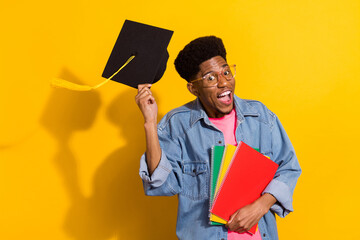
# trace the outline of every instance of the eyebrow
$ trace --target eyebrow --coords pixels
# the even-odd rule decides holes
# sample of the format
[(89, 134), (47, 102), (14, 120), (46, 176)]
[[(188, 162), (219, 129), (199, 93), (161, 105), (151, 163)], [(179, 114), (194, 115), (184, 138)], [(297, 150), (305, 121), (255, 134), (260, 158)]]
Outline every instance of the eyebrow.
[[(208, 74), (213, 72), (214, 71), (211, 71), (207, 72), (204, 74), (202, 75), (204, 76)], [(221, 66), (223, 68), (227, 66), (230, 66), (226, 63)]]

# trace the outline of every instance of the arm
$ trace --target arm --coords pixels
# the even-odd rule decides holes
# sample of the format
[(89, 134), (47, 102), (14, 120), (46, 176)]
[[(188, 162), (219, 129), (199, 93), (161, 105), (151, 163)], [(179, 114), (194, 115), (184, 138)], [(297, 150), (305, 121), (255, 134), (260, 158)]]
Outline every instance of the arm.
[[(146, 141), (146, 152), (142, 156), (140, 162), (140, 169), (139, 174), (143, 181), (144, 190), (146, 195), (157, 196), (169, 196), (177, 194), (181, 189), (181, 170), (176, 160), (181, 158), (179, 157), (180, 151), (179, 146), (168, 137), (166, 132), (162, 131), (159, 132), (157, 128), (157, 117), (158, 111), (156, 102), (150, 90), (151, 84), (138, 85), (138, 93), (135, 98), (137, 104), (144, 118), (144, 125)], [(166, 148), (167, 154), (161, 150)]]
[(146, 140), (146, 160), (148, 168), (150, 175), (152, 174), (159, 164), (161, 157), (161, 150), (157, 133), (157, 118), (158, 110), (156, 102), (150, 90), (151, 84), (142, 84), (138, 86), (138, 93), (135, 98), (136, 102), (140, 109), (143, 115), (144, 119), (144, 124)]

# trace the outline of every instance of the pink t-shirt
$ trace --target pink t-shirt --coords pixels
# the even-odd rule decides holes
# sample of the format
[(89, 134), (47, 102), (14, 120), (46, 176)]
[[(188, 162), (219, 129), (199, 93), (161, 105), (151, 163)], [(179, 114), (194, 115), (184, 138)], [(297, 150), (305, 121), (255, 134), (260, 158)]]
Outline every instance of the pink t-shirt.
[[(236, 135), (235, 137), (236, 123), (236, 113), (234, 109), (230, 112), (230, 113), (221, 118), (209, 118), (210, 121), (223, 133), (225, 140), (225, 144), (229, 144), (232, 145), (237, 146)], [(241, 234), (236, 232), (228, 231), (228, 240), (261, 240), (261, 236), (259, 231), (257, 228), (257, 230), (254, 235), (253, 235), (249, 233), (241, 233)]]
[(236, 137), (235, 138), (236, 122), (236, 113), (234, 109), (231, 112), (223, 117), (219, 118), (209, 118), (209, 119), (223, 134), (225, 139), (225, 143), (228, 144), (232, 145), (237, 146)]

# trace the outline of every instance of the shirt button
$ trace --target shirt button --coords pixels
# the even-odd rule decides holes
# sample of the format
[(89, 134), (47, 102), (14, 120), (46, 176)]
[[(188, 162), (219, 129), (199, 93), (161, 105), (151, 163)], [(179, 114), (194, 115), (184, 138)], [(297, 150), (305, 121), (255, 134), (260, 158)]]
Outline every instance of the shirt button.
[(266, 237), (266, 234), (264, 232), (263, 237)]
[(219, 144), (223, 144), (222, 143), (221, 139), (220, 141), (218, 141)]
[(193, 173), (196, 173), (196, 169), (193, 169)]

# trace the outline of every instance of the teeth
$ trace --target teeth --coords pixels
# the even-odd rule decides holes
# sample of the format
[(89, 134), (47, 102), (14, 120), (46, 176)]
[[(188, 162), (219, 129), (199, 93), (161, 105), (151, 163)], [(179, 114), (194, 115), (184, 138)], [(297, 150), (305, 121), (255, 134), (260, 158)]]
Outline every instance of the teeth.
[(224, 92), (217, 97), (220, 97), (218, 98), (223, 97), (231, 93), (230, 91), (225, 91), (227, 92)]

